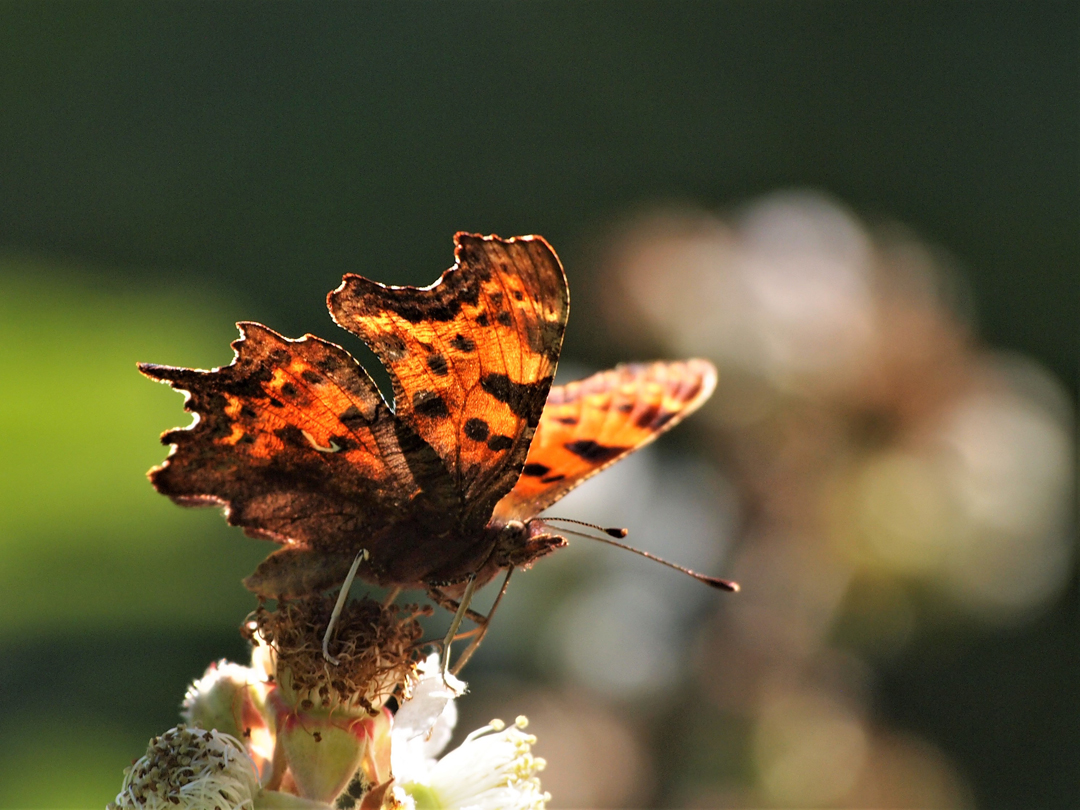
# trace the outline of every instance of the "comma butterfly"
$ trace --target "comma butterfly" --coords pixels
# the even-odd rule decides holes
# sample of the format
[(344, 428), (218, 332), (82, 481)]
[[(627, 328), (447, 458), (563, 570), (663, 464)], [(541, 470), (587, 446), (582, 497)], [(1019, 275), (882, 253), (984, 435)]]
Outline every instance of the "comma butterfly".
[[(568, 316), (569, 292), (560, 260), (542, 237), (506, 238), (457, 233), (454, 266), (427, 288), (386, 286), (349, 273), (327, 299), (331, 316), (338, 325), (361, 338), (390, 370), (395, 406), (389, 406), (368, 374), (345, 349), (310, 334), (293, 341), (256, 322), (241, 322), (232, 364), (208, 371), (140, 363), (142, 373), (186, 393), (185, 409), (197, 415), (192, 426), (163, 433), (162, 442), (173, 446), (168, 459), (149, 473), (156, 489), (182, 505), (222, 505), (229, 523), (281, 544), (244, 582), (252, 592), (273, 598), (303, 595), (341, 584), (350, 568), (364, 580), (383, 586), (427, 589), (439, 602), (463, 611), (473, 590), (504, 570), (525, 567), (568, 542), (537, 515), (590, 476), (657, 437), (700, 406), (715, 389), (716, 369), (706, 360), (625, 365), (563, 386), (551, 386)], [(701, 576), (722, 588), (730, 584)]]

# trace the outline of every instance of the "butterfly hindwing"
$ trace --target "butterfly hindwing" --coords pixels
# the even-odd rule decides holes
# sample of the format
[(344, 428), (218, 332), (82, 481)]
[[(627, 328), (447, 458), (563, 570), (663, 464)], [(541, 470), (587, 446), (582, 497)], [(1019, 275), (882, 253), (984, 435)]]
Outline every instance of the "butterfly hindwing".
[(414, 429), (442, 458), (464, 501), (463, 531), (476, 531), (485, 525), (495, 504), (515, 483), (541, 416), (560, 351), (568, 310), (568, 288), (558, 257), (541, 237), (524, 237), (505, 240), (460, 233), (455, 236), (457, 263), (434, 284), (425, 288), (386, 286), (350, 273), (327, 300), (336, 323), (362, 338), (387, 366), (393, 382), (396, 416)]
[(711, 395), (716, 383), (716, 367), (704, 360), (624, 365), (551, 390), (519, 481), (494, 509), (496, 518), (526, 520), (535, 516), (586, 479), (665, 432), (699, 407)]

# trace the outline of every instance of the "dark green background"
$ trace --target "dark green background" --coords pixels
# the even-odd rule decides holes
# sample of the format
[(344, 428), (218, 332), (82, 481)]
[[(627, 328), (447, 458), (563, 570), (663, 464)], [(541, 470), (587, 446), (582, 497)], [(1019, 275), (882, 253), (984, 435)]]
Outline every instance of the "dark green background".
[[(533, 3), (31, 3), (0, 4), (0, 252), (74, 263), (90, 288), (174, 289), (177, 281), (221, 291), (222, 352), (207, 362), (225, 363), (228, 320), (254, 318), (289, 334), (328, 331), (322, 296), (349, 270), (394, 283), (427, 283), (449, 263), (451, 232), (542, 233), (557, 247), (580, 294), (565, 355), (599, 365), (617, 353), (588, 320), (590, 244), (616, 216), (659, 199), (722, 207), (777, 188), (809, 185), (833, 194), (871, 219), (897, 219), (950, 252), (968, 277), (980, 334), (991, 345), (1027, 352), (1075, 387), (1077, 315), (1080, 15), (1073, 3)], [(959, 763), (986, 807), (1066, 807), (1080, 802), (1080, 670), (1075, 582), (1066, 599), (1033, 625), (980, 638), (967, 636), (946, 656), (912, 650), (886, 673), (878, 709), (884, 718), (929, 735)], [(229, 632), (100, 630), (66, 634), (56, 629), (0, 646), (0, 717), (31, 719), (70, 710), (82, 717), (111, 716), (151, 733), (172, 724), (182, 685), (211, 658), (242, 651)], [(79, 418), (79, 390), (70, 390), (73, 420)], [(3, 397), (18, 391), (18, 380), (7, 379)], [(130, 357), (174, 363), (185, 358)]]

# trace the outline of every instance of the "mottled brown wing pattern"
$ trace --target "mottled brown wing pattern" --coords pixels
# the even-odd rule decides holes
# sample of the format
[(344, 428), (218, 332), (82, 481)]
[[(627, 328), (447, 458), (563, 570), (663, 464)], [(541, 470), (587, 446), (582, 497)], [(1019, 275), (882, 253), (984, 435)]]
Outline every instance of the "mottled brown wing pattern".
[(311, 336), (292, 341), (259, 324), (241, 323), (241, 338), (232, 344), (236, 354), (232, 365), (210, 371), (141, 364), (143, 374), (189, 394), (185, 408), (198, 416), (192, 427), (165, 432), (161, 441), (175, 446), (167, 461), (150, 473), (156, 489), (184, 505), (225, 505), (229, 522), (253, 534), (298, 547), (338, 553), (355, 553), (373, 533), (399, 519), (403, 508), (431, 513), (433, 522), (459, 502), (441, 460), (407, 427), (398, 424), (369, 376), (344, 349)]
[(717, 377), (715, 367), (706, 360), (624, 365), (551, 390), (519, 481), (495, 508), (495, 518), (527, 520), (552, 504), (583, 481), (665, 432), (699, 407), (713, 393)]
[(568, 310), (568, 290), (562, 267), (550, 246), (540, 237), (523, 237), (506, 240), (460, 233), (456, 235), (456, 264), (429, 288), (388, 287), (351, 273), (327, 299), (334, 321), (363, 339), (389, 369), (393, 383), (396, 416), (416, 430), (444, 461), (465, 502), (462, 531), (478, 531), (486, 524), (495, 503), (512, 487), (523, 464), (548, 393), (560, 351)]

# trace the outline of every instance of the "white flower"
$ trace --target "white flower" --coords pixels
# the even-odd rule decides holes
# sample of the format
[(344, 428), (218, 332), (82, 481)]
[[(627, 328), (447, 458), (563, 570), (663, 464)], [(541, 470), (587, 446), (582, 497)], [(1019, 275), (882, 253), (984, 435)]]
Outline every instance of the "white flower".
[(407, 807), (422, 810), (437, 808), (445, 810), (542, 810), (551, 796), (542, 791), (537, 773), (546, 766), (544, 759), (532, 756), (531, 749), (537, 738), (523, 732), (528, 720), (520, 715), (513, 726), (508, 727), (497, 719), (470, 734), (462, 744), (437, 761), (423, 779), (405, 783), (395, 789), (395, 798)]
[(453, 699), (464, 691), (464, 684), (455, 678), (444, 684), (436, 654), (419, 665), (420, 679), (414, 687), (411, 699), (404, 702), (394, 719), (391, 747), (392, 770), (395, 778), (394, 799), (408, 810), (541, 810), (551, 797), (542, 791), (537, 773), (545, 766), (545, 760), (532, 756), (531, 749), (536, 737), (523, 733), (528, 721), (522, 716), (509, 729), (498, 719), (469, 735), (463, 743), (440, 759), (434, 759), (449, 741), (458, 715)]
[(411, 687), (409, 699), (404, 701), (394, 717), (391, 748), (391, 768), (398, 783), (412, 781), (415, 773), (425, 774), (435, 763), (435, 758), (450, 741), (457, 719), (457, 710), (453, 700), (465, 692), (467, 684), (448, 673), (446, 683), (442, 677), (439, 656), (435, 652), (417, 666), (418, 679)]
[(145, 755), (126, 770), (122, 788), (110, 810), (173, 810), (178, 807), (194, 810), (249, 810), (254, 807), (254, 798), (259, 790), (259, 776), (254, 763), (236, 738), (216, 731), (195, 729), (180, 725), (152, 739)]

